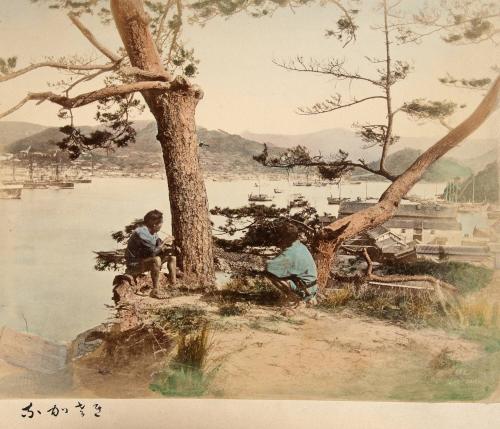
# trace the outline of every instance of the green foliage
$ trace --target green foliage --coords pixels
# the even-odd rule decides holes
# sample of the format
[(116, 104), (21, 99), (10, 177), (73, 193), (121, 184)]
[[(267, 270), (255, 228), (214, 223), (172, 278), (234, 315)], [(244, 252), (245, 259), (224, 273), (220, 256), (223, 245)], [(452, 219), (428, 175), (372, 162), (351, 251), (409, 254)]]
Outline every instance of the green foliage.
[(143, 225), (145, 220), (141, 219), (136, 219), (131, 223), (127, 225), (122, 229), (124, 230), (117, 231), (112, 233), (111, 236), (116, 242), (120, 244), (128, 240), (136, 228)]
[(387, 134), (388, 128), (386, 125), (359, 125), (355, 124), (355, 127), (359, 128), (357, 134), (361, 139), (362, 141), (366, 143), (365, 147), (368, 148), (375, 146), (383, 146), (387, 141), (390, 146), (399, 141), (399, 136), (392, 135), (390, 136)]
[(454, 262), (452, 261), (439, 263), (435, 262), (423, 260), (409, 263), (399, 262), (396, 264), (390, 264), (386, 266), (387, 274), (416, 275), (430, 275), (453, 285), (457, 287), (461, 293), (467, 293), (481, 289), (489, 284), (492, 278), (493, 272), (491, 269), (476, 266), (462, 262)]
[(9, 57), (5, 59), (4, 58), (0, 58), (0, 73), (5, 74), (11, 73), (15, 68), (17, 64), (17, 57), (13, 56), (15, 57)]
[(327, 159), (321, 156), (311, 156), (308, 149), (304, 146), (299, 145), (276, 155), (270, 156), (268, 148), (265, 143), (261, 153), (253, 156), (253, 159), (262, 165), (268, 167), (282, 168), (287, 170), (291, 170), (295, 167), (309, 167), (316, 168), (319, 174), (323, 179), (330, 180), (338, 179), (344, 176), (354, 168), (348, 160), (349, 153), (341, 150), (331, 159)]
[[(123, 251), (109, 252), (99, 252), (96, 258), (96, 262), (93, 268), (97, 271), (117, 271), (122, 270), (125, 266), (125, 257)], [(128, 240), (136, 228), (144, 224), (143, 219), (137, 219), (125, 226), (122, 230), (116, 231), (111, 234), (111, 238), (118, 244), (122, 244)]]
[[(413, 118), (419, 120), (441, 120), (446, 118), (454, 113), (458, 106), (456, 103), (448, 101), (433, 101), (420, 98), (421, 99), (416, 99), (410, 102), (405, 102), (401, 108), (401, 110)], [(466, 106), (460, 106), (461, 108)]]
[(467, 42), (472, 43), (489, 38), (495, 31), (495, 27), (492, 21), (481, 17), (476, 17), (463, 24), (461, 31), (453, 31), (444, 36), (443, 35), (443, 40), (448, 43)]
[(77, 15), (88, 14), (100, 16), (102, 23), (109, 23), (111, 12), (108, 8), (109, 2), (105, 0), (31, 0), (31, 3), (38, 4), (45, 4), (49, 9), (58, 10), (63, 9), (68, 10)]
[[(66, 136), (57, 144), (59, 148), (66, 151), (70, 154), (71, 159), (76, 159), (83, 153), (100, 148), (112, 149), (125, 147), (135, 142), (136, 132), (130, 119), (130, 115), (135, 110), (141, 113), (144, 108), (139, 99), (135, 98), (134, 94), (131, 95), (119, 96), (99, 101), (94, 119), (101, 125), (101, 128), (93, 131), (87, 135), (81, 129), (74, 126), (72, 124), (61, 127), (60, 131)], [(62, 119), (66, 119), (71, 116), (71, 112), (63, 109), (59, 115)], [(115, 81), (109, 78), (106, 83), (110, 85)]]
[(277, 9), (281, 7), (294, 7), (312, 3), (312, 0), (293, 0), (289, 1), (285, 0), (199, 0), (192, 3), (190, 7), (196, 12), (196, 16), (201, 20), (207, 20), (217, 16), (230, 16), (238, 13), (244, 11), (256, 18), (271, 15)]
[(490, 78), (468, 79), (457, 79), (452, 77), (448, 75), (448, 76), (439, 79), (439, 83), (440, 82), (446, 85), (450, 85), (473, 89), (481, 89), (485, 87), (491, 83), (492, 79)]
[(292, 212), (292, 208), (277, 208), (275, 205), (267, 206), (260, 204), (252, 204), (238, 208), (222, 208), (216, 207), (210, 210), (212, 215), (222, 216), (226, 218), (225, 224), (219, 228), (220, 232), (229, 236), (233, 236), (237, 233), (241, 233), (242, 237), (234, 239), (220, 238), (216, 236), (215, 241), (218, 246), (229, 251), (241, 252), (247, 250), (252, 247), (269, 247), (276, 246), (279, 241), (282, 234), (283, 225), (287, 223), (299, 223), (304, 225), (303, 231), (311, 237), (319, 230), (319, 217), (315, 209), (308, 204), (296, 212)]

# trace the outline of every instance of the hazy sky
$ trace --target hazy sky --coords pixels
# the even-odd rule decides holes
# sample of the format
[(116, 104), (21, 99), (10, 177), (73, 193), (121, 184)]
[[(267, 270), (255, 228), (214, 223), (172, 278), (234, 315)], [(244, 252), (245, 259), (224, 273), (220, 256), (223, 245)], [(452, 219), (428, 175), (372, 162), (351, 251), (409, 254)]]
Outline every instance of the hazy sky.
[[(236, 134), (246, 129), (256, 132), (294, 134), (338, 127), (350, 128), (352, 123), (383, 119), (385, 113), (384, 100), (370, 101), (350, 109), (316, 116), (301, 116), (296, 114), (296, 107), (313, 103), (338, 91), (361, 98), (375, 93), (373, 88), (362, 83), (353, 85), (339, 84), (324, 76), (284, 71), (272, 63), (273, 59), (288, 58), (298, 55), (323, 59), (334, 57), (345, 58), (348, 69), (374, 76), (364, 55), (383, 56), (384, 48), (380, 34), (370, 29), (370, 24), (381, 24), (381, 15), (374, 10), (375, 0), (367, 1), (358, 22), (362, 28), (355, 43), (343, 48), (336, 40), (324, 38), (325, 29), (333, 27), (339, 12), (333, 7), (310, 6), (292, 11), (286, 8), (275, 13), (272, 18), (255, 19), (243, 14), (226, 20), (216, 19), (204, 27), (190, 27), (185, 30), (185, 38), (200, 59), (199, 74), (195, 81), (204, 88), (205, 96), (197, 109), (197, 121), (199, 125), (215, 129), (220, 128)], [(455, 124), (475, 107), (481, 98), (481, 94), (471, 91), (443, 87), (437, 80), (448, 72), (457, 77), (483, 77), (491, 74), (490, 66), (500, 63), (499, 49), (490, 43), (461, 47), (447, 45), (435, 37), (418, 46), (394, 47), (393, 57), (408, 60), (414, 67), (414, 72), (403, 82), (394, 87), (394, 103), (396, 108), (404, 101), (419, 97), (435, 99), (450, 99), (466, 103), (467, 107), (450, 122)], [(1, 57), (17, 55), (20, 67), (47, 56), (80, 55), (102, 57), (73, 26), (63, 12), (50, 10), (43, 6), (31, 5), (28, 0), (0, 0), (2, 13), (0, 23)], [(29, 91), (42, 91), (47, 89), (47, 81), (56, 81), (57, 77), (53, 70), (39, 70), (14, 80), (0, 84), (0, 109), (4, 110), (15, 104)], [(57, 107), (47, 103), (37, 106), (33, 103), (5, 119), (34, 122), (46, 125), (62, 125), (62, 121), (57, 118)], [(394, 130), (404, 136), (420, 136), (441, 137), (445, 132), (441, 125), (420, 125), (399, 115)], [(96, 20), (84, 16), (84, 21), (94, 32), (98, 38), (112, 48), (119, 47), (119, 40), (114, 25), (103, 26)], [(498, 113), (474, 136), (487, 137), (497, 133)], [(77, 120), (80, 124), (92, 124), (93, 108), (78, 109)], [(407, 0), (401, 4), (410, 9), (421, 2)], [(150, 114), (146, 111), (141, 119), (150, 119)], [(89, 90), (97, 86), (83, 87), (79, 90)]]

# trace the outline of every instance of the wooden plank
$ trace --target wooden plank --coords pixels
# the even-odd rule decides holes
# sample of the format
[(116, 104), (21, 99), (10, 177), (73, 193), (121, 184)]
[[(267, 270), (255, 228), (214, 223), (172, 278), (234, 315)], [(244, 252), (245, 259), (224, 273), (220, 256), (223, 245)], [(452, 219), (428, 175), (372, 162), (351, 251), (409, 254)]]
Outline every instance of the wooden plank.
[(392, 283), (369, 281), (368, 284), (378, 286), (386, 286), (390, 287), (407, 288), (411, 289), (430, 290), (436, 290), (432, 287), (418, 286), (407, 285)]

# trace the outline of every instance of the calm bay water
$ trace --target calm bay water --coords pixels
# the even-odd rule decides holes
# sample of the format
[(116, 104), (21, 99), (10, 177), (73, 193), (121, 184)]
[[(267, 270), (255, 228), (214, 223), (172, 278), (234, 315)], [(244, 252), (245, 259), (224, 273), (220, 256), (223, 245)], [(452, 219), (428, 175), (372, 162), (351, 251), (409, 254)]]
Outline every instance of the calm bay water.
[[(109, 235), (155, 207), (166, 214), (164, 229), (168, 233), (169, 223), (168, 205), (165, 182), (160, 180), (119, 178), (115, 179), (94, 179), (93, 184), (76, 184), (74, 190), (24, 190), (21, 200), (0, 200), (0, 233), (2, 240), (0, 251), (0, 323), (22, 331), (27, 331), (55, 340), (68, 341), (81, 332), (106, 320), (110, 314), (105, 305), (111, 303), (112, 280), (115, 274), (111, 272), (96, 272), (93, 268), (95, 250), (110, 250), (117, 247)], [(325, 212), (336, 215), (337, 206), (328, 206), (326, 196), (337, 195), (337, 187), (296, 187), (285, 181), (260, 181), (260, 191), (272, 195), (274, 188), (280, 188), (284, 193), (275, 195), (274, 203), (279, 206), (287, 205), (291, 193), (302, 193), (321, 215)], [(229, 182), (207, 181), (207, 188), (210, 205), (236, 207), (247, 203), (248, 194), (260, 192), (254, 181), (237, 180)], [(355, 185), (343, 185), (342, 197), (379, 197), (388, 184), (371, 182)], [(443, 190), (445, 184), (417, 184), (411, 193), (429, 197)]]

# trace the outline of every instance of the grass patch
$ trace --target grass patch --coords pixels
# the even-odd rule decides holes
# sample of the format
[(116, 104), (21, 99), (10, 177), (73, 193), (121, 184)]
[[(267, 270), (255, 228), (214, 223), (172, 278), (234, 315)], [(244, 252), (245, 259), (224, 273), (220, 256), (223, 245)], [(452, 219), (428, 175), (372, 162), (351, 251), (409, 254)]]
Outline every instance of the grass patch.
[(453, 368), (457, 365), (457, 360), (452, 359), (450, 350), (448, 348), (444, 348), (435, 356), (430, 360), (429, 367), (434, 370), (445, 370)]
[(188, 397), (193, 397), (202, 396), (206, 391), (210, 382), (218, 368), (208, 369), (207, 366), (208, 355), (212, 344), (211, 339), (211, 331), (207, 323), (197, 331), (189, 334), (183, 333), (180, 334), (177, 341), (177, 354), (169, 363), (168, 368), (156, 374), (155, 381), (150, 385), (150, 389), (165, 396)]
[(457, 287), (461, 293), (468, 293), (482, 288), (488, 285), (491, 281), (493, 274), (493, 270), (487, 268), (475, 266), (467, 263), (448, 261), (438, 263), (431, 261), (422, 261), (415, 262), (391, 264), (384, 266), (385, 270), (387, 274), (413, 275), (430, 275), (449, 283)]
[(333, 311), (346, 306), (349, 302), (355, 298), (355, 287), (352, 285), (345, 285), (345, 287), (339, 289), (331, 290), (327, 290), (325, 293), (325, 297), (319, 304), (319, 308), (326, 310)]
[(475, 327), (482, 327), (493, 330), (498, 330), (500, 327), (498, 303), (490, 303), (487, 298), (483, 296), (470, 296), (460, 297), (450, 304), (450, 314), (454, 321), (460, 328), (465, 329)]
[(191, 305), (184, 305), (180, 306), (177, 306), (162, 308), (156, 311), (156, 316), (157, 314), (159, 324), (166, 329), (170, 329), (185, 334), (194, 331), (200, 330), (207, 322), (206, 312), (204, 309)]
[(343, 308), (348, 308), (358, 313), (379, 319), (416, 326), (426, 326), (435, 322), (438, 317), (445, 315), (437, 296), (432, 291), (389, 288), (370, 285), (360, 285), (346, 284), (345, 287), (331, 291), (326, 291), (326, 297), (319, 303), (319, 308), (325, 311), (336, 311)]
[(219, 315), (220, 315), (224, 317), (239, 316), (245, 314), (248, 310), (247, 306), (242, 305), (241, 303), (233, 302), (229, 302), (219, 305), (219, 309), (218, 311)]

